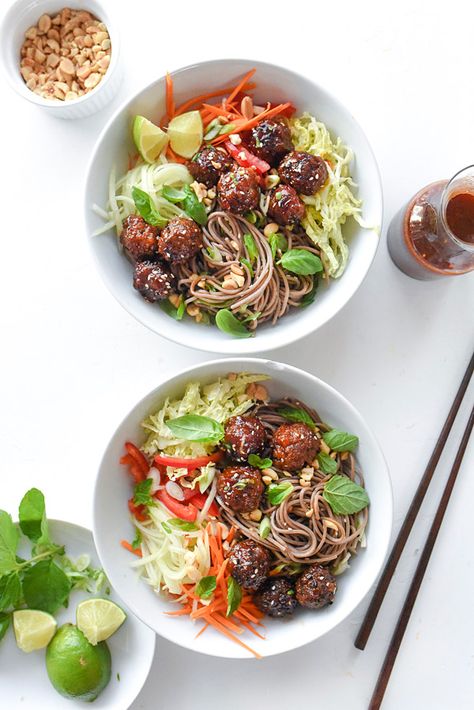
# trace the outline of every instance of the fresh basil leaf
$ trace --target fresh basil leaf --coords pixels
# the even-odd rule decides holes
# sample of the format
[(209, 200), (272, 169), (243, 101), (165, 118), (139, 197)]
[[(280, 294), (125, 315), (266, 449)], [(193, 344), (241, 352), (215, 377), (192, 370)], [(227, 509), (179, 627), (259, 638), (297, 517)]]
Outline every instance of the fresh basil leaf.
[(328, 446), (334, 451), (339, 452), (353, 451), (359, 445), (359, 440), (357, 436), (335, 429), (333, 429), (323, 434), (323, 439)]
[(191, 441), (204, 442), (214, 442), (216, 443), (222, 439), (224, 435), (224, 428), (220, 423), (208, 417), (198, 415), (188, 414), (174, 419), (170, 419), (165, 422), (167, 426), (177, 438)]
[(169, 316), (176, 320), (180, 321), (183, 317), (185, 312), (185, 304), (184, 299), (181, 298), (180, 304), (177, 308), (167, 299), (160, 302), (161, 309)]
[(211, 575), (201, 578), (195, 589), (195, 593), (200, 597), (204, 599), (207, 599), (211, 597), (216, 588), (216, 576)]
[(369, 498), (364, 488), (354, 482), (346, 476), (338, 475), (333, 475), (324, 486), (323, 495), (324, 500), (328, 503), (332, 510), (335, 514), (346, 515), (356, 513), (365, 508), (369, 503)]
[(304, 295), (299, 304), (299, 307), (306, 307), (314, 302), (317, 293), (318, 283), (317, 279), (315, 279), (311, 291)]
[(315, 423), (308, 413), (304, 410), (300, 408), (289, 405), (287, 406), (282, 406), (277, 410), (279, 414), (289, 421), (301, 423), (304, 423), (313, 428), (315, 427)]
[(22, 595), (22, 590), (20, 578), (18, 572), (14, 572), (0, 578), (0, 611), (5, 611), (11, 608), (15, 608)]
[(142, 541), (142, 535), (140, 530), (136, 529), (136, 533), (134, 539), (131, 544), (133, 549), (137, 549), (141, 547), (140, 546)]
[(199, 200), (195, 192), (189, 185), (185, 185), (183, 189), (185, 196), (181, 204), (184, 211), (198, 224), (202, 226), (206, 225), (208, 217), (204, 205)]
[(135, 505), (150, 505), (154, 503), (154, 500), (151, 494), (151, 488), (153, 481), (150, 477), (142, 481), (135, 485), (133, 501)]
[(19, 531), (12, 521), (11, 517), (6, 511), (0, 510), (0, 576), (16, 570), (19, 566), (16, 557), (16, 553), (19, 537)]
[(227, 584), (228, 589), (227, 594), (227, 602), (228, 600), (226, 615), (228, 617), (232, 615), (236, 611), (240, 605), (242, 598), (242, 590), (240, 586), (233, 577), (229, 577)]
[(240, 261), (242, 265), (246, 266), (248, 269), (250, 273), (250, 275), (253, 279), (254, 273), (254, 271), (252, 265), (248, 259), (246, 258), (242, 258)]
[(36, 488), (31, 488), (24, 496), (19, 507), (19, 522), (21, 530), (30, 540), (44, 544), (49, 543), (48, 525), (46, 515), (44, 494)]
[(262, 458), (255, 454), (250, 454), (248, 457), (248, 461), (249, 465), (253, 466), (260, 469), (266, 469), (270, 467), (273, 463), (270, 458)]
[(132, 189), (132, 196), (135, 206), (139, 213), (148, 224), (159, 227), (165, 227), (168, 222), (168, 220), (160, 215), (158, 211), (156, 210), (148, 193), (135, 186)]
[(162, 189), (161, 193), (164, 198), (170, 202), (174, 203), (178, 203), (184, 200), (186, 196), (185, 190), (175, 188), (171, 186), (165, 185)]
[(162, 522), (161, 524), (163, 528), (167, 534), (171, 534), (172, 531), (170, 527), (166, 522)]
[(264, 516), (260, 522), (259, 527), (259, 534), (260, 538), (265, 539), (267, 538), (271, 531), (271, 522), (269, 517), (268, 516)]
[(338, 462), (332, 458), (327, 454), (321, 451), (317, 456), (317, 461), (318, 459), (320, 469), (325, 473), (331, 474), (335, 474), (338, 469)]
[(10, 624), (11, 616), (12, 615), (8, 614), (0, 613), (0, 641), (2, 640), (6, 633)]
[(305, 249), (290, 249), (284, 253), (278, 263), (286, 270), (301, 275), (312, 275), (321, 272), (323, 268), (320, 258), (311, 252)]
[(266, 492), (268, 501), (271, 505), (278, 505), (282, 503), (292, 492), (294, 488), (291, 482), (287, 481), (283, 481), (277, 484), (270, 484), (268, 487)]
[(288, 246), (288, 242), (286, 238), (283, 234), (277, 232), (270, 235), (268, 239), (271, 248), (273, 260), (275, 259), (278, 250), (280, 250), (282, 253), (285, 252)]
[(179, 518), (172, 518), (168, 519), (167, 523), (171, 526), (183, 531), (196, 531), (199, 529), (198, 526), (191, 522), (183, 520)]
[(233, 314), (229, 309), (221, 309), (216, 313), (215, 321), (218, 328), (223, 332), (237, 338), (247, 338), (252, 336), (252, 334)]
[(253, 236), (249, 233), (245, 233), (243, 236), (244, 244), (247, 250), (248, 255), (249, 259), (252, 264), (257, 260), (259, 254), (256, 242)]
[(63, 570), (59, 567), (51, 560), (43, 560), (35, 564), (25, 571), (23, 581), (23, 590), (25, 601), (28, 607), (32, 609), (38, 609), (53, 614), (62, 606), (67, 602), (71, 588), (71, 582)]

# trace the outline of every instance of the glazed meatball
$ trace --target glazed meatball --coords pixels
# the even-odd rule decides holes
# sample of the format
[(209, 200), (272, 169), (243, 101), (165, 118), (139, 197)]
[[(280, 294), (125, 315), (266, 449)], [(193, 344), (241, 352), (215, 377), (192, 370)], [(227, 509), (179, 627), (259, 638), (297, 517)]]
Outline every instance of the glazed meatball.
[(284, 577), (276, 577), (274, 578), (269, 578), (253, 598), (254, 603), (261, 611), (270, 616), (277, 617), (282, 617), (293, 613), (297, 605), (294, 586), (290, 578)]
[(241, 587), (248, 590), (255, 591), (260, 588), (267, 578), (270, 567), (270, 552), (264, 547), (251, 539), (247, 539), (236, 543), (232, 548), (229, 557), (229, 567), (231, 574)]
[(230, 417), (225, 424), (225, 430), (224, 443), (228, 446), (233, 458), (239, 461), (246, 461), (250, 454), (258, 454), (262, 453), (266, 442), (266, 435), (265, 428), (260, 420), (254, 416), (238, 416)]
[(234, 163), (232, 159), (228, 154), (225, 149), (213, 146), (209, 146), (202, 149), (187, 166), (193, 177), (199, 182), (204, 184), (208, 187), (212, 187), (216, 185), (221, 174), (227, 172), (233, 167)]
[(321, 157), (312, 155), (306, 152), (294, 151), (287, 154), (281, 162), (278, 168), (278, 172), (282, 181), (290, 185), (299, 193), (309, 196), (315, 194), (326, 183), (328, 176), (328, 170), (325, 162)]
[(275, 167), (286, 154), (293, 149), (290, 130), (284, 121), (280, 119), (264, 119), (248, 133), (244, 135), (244, 141), (249, 150), (260, 158), (268, 162), (271, 166)]
[(292, 424), (283, 424), (276, 430), (273, 436), (273, 462), (278, 468), (293, 471), (300, 469), (313, 460), (319, 448), (319, 443), (317, 438), (312, 430), (307, 424), (301, 423), (294, 423)]
[(217, 492), (224, 504), (231, 508), (234, 511), (240, 513), (248, 513), (258, 508), (264, 487), (259, 470), (250, 466), (235, 466), (226, 468), (218, 475), (217, 484)]
[(313, 609), (317, 609), (333, 602), (337, 587), (336, 579), (330, 572), (328, 568), (315, 564), (309, 567), (305, 572), (300, 575), (296, 582), (296, 597), (298, 602), (303, 606)]
[(133, 286), (143, 297), (146, 301), (153, 302), (159, 301), (168, 297), (174, 288), (175, 282), (175, 278), (167, 266), (161, 262), (148, 260), (135, 263), (134, 271)]
[(203, 246), (203, 236), (202, 231), (198, 225), (191, 219), (182, 217), (174, 217), (162, 230), (158, 240), (158, 254), (171, 263), (180, 263), (188, 261), (194, 257)]
[(134, 260), (146, 259), (156, 254), (157, 248), (157, 236), (158, 232), (157, 228), (150, 225), (139, 215), (130, 215), (123, 221), (123, 229), (120, 235), (120, 241), (127, 254)]
[(305, 213), (305, 208), (304, 204), (298, 195), (295, 189), (288, 185), (278, 185), (270, 190), (270, 197), (268, 209), (268, 216), (281, 225), (289, 225), (297, 223), (302, 219)]
[(238, 167), (222, 175), (219, 179), (217, 186), (218, 196), (221, 208), (224, 210), (236, 213), (244, 213), (256, 207), (259, 203), (260, 193), (257, 176), (254, 171), (242, 167)]

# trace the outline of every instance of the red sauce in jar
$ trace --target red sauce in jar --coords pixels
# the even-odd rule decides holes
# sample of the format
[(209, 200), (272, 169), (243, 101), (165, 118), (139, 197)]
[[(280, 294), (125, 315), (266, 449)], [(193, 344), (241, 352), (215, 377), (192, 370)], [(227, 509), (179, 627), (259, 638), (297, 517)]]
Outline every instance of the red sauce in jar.
[(474, 244), (474, 194), (469, 192), (461, 192), (450, 197), (446, 209), (446, 221), (453, 234), (459, 239), (469, 244)]

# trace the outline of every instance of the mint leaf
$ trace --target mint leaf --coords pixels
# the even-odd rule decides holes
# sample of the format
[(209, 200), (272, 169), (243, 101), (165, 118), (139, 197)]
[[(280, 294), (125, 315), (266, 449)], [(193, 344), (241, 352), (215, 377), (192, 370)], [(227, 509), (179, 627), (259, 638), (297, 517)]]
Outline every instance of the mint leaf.
[(14, 572), (0, 578), (0, 611), (5, 611), (11, 608), (15, 608), (20, 600), (22, 592), (20, 578), (17, 572)]
[(348, 515), (358, 512), (366, 507), (369, 503), (369, 498), (364, 488), (354, 482), (346, 476), (339, 475), (335, 475), (324, 485), (323, 496), (324, 500), (328, 503), (334, 513), (340, 515)]
[(0, 641), (2, 640), (6, 633), (10, 624), (11, 616), (12, 615), (8, 614), (0, 613)]
[(196, 587), (195, 592), (198, 596), (204, 599), (207, 599), (211, 597), (216, 588), (216, 576), (207, 576), (202, 578), (199, 582)]
[(26, 493), (21, 501), (19, 508), (19, 522), (21, 530), (30, 540), (44, 544), (50, 543), (45, 506), (45, 501), (43, 493), (36, 488), (32, 488)]
[(135, 486), (134, 495), (133, 501), (135, 505), (151, 505), (154, 501), (152, 497), (150, 492), (153, 481), (150, 477), (139, 483)]
[(292, 492), (294, 488), (293, 484), (288, 481), (282, 481), (281, 483), (275, 484), (270, 484), (267, 489), (267, 498), (270, 505), (278, 505), (282, 503)]
[(334, 451), (339, 452), (352, 451), (358, 446), (359, 440), (357, 436), (335, 429), (333, 429), (323, 434), (323, 439), (328, 446)]
[(277, 412), (286, 419), (293, 422), (304, 423), (313, 428), (315, 427), (315, 423), (308, 413), (303, 409), (290, 405), (278, 408)]
[(245, 233), (243, 236), (244, 244), (247, 250), (248, 256), (252, 265), (257, 259), (259, 254), (256, 242), (253, 236), (249, 233)]
[(329, 455), (323, 452), (321, 452), (317, 455), (317, 459), (319, 463), (320, 469), (325, 473), (331, 474), (335, 474), (338, 468), (338, 464), (336, 460), (332, 459)]
[(136, 528), (136, 532), (135, 537), (131, 544), (133, 549), (137, 549), (141, 547), (140, 546), (142, 541), (142, 535), (140, 530)]
[(227, 617), (231, 616), (239, 607), (242, 599), (242, 590), (240, 586), (233, 577), (229, 577), (227, 584), (228, 589), (227, 596), (227, 601), (228, 601), (226, 613)]
[(248, 463), (252, 466), (261, 469), (266, 469), (270, 467), (273, 463), (270, 458), (262, 458), (256, 454), (250, 454), (248, 457)]
[(51, 560), (44, 560), (35, 564), (25, 571), (23, 581), (23, 591), (26, 604), (29, 608), (42, 610), (47, 612), (53, 614), (62, 606), (67, 602), (71, 588), (71, 583), (66, 574)]
[(19, 566), (16, 557), (16, 553), (19, 537), (19, 531), (12, 521), (11, 517), (6, 511), (0, 510), (0, 576), (16, 570)]

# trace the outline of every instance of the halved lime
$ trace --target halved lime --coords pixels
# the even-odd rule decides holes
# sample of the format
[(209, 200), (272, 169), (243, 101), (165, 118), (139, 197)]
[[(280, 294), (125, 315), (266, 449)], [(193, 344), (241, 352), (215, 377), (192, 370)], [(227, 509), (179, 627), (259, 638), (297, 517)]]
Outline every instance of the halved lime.
[(171, 120), (168, 126), (168, 135), (170, 142), (171, 148), (179, 155), (186, 158), (191, 158), (197, 152), (201, 145), (203, 138), (203, 126), (201, 116), (199, 111), (190, 111), (177, 116)]
[(95, 645), (101, 641), (108, 639), (122, 624), (126, 618), (126, 615), (118, 605), (109, 600), (98, 598), (84, 600), (78, 605), (76, 613), (76, 621), (77, 625), (91, 644)]
[(134, 117), (133, 126), (133, 138), (136, 146), (140, 154), (145, 161), (149, 163), (153, 163), (168, 144), (168, 136), (162, 129), (154, 124), (143, 116), (138, 115)]
[(27, 653), (46, 647), (56, 632), (57, 623), (53, 616), (43, 611), (35, 610), (26, 609), (13, 612), (13, 626), (17, 645), (23, 651)]
[(74, 698), (88, 702), (94, 701), (110, 681), (111, 673), (111, 656), (110, 651), (106, 643), (102, 642), (96, 646), (91, 645), (83, 634), (75, 625), (67, 624), (60, 627), (48, 646), (46, 653), (46, 666), (49, 679), (56, 690), (65, 697)]

